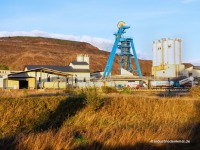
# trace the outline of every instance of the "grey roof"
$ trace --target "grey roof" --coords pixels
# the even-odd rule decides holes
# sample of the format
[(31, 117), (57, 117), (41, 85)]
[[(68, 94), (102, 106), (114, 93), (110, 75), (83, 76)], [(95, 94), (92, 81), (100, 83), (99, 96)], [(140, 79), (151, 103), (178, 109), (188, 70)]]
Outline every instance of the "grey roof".
[(25, 71), (14, 73), (8, 75), (8, 78), (32, 78), (32, 76), (30, 76), (29, 77), (28, 72), (35, 71), (35, 72), (39, 72), (43, 71), (41, 72), (51, 73), (56, 75), (65, 76), (65, 77), (68, 76), (73, 76), (73, 75), (66, 72), (58, 71), (59, 70), (54, 70), (47, 68), (43, 68), (43, 67), (41, 68), (37, 68)]
[(64, 72), (90, 72), (90, 70), (88, 69), (74, 69), (70, 66), (56, 66), (42, 65), (26, 65), (25, 67), (28, 69), (26, 70), (30, 70), (40, 68), (46, 68), (59, 71)]
[(193, 66), (191, 63), (183, 63), (184, 66), (185, 64), (185, 69), (189, 68)]
[(28, 72), (21, 72), (19, 73), (14, 73), (7, 76), (10, 78), (32, 78), (26, 73)]
[(95, 71), (91, 73), (95, 73), (104, 72), (100, 70), (99, 71)]
[(198, 70), (200, 70), (200, 66), (193, 66), (193, 69)]
[(86, 62), (80, 62), (75, 61), (71, 62), (73, 65), (90, 65)]

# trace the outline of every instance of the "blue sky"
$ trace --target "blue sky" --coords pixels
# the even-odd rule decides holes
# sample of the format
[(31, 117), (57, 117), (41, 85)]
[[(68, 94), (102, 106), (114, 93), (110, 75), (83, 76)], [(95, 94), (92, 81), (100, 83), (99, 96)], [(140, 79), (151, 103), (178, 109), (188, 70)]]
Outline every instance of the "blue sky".
[(132, 27), (127, 32), (127, 36), (133, 37), (136, 49), (140, 58), (152, 59), (152, 41), (164, 38), (182, 38), (183, 62), (191, 62), (200, 66), (200, 10), (200, 0), (136, 0), (69, 0), (22, 0), (0, 0), (0, 36), (13, 35), (33, 35), (46, 36), (90, 42), (94, 45), (102, 49), (110, 50), (114, 39), (113, 33), (117, 31), (117, 23), (122, 20)]

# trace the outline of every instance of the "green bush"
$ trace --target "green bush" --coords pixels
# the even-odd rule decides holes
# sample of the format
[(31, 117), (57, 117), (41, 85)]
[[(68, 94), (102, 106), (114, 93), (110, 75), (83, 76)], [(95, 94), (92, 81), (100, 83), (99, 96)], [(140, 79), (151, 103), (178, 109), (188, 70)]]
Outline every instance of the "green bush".
[(107, 94), (110, 93), (117, 93), (118, 92), (116, 88), (115, 87), (103, 86), (101, 88), (102, 92)]
[(9, 70), (9, 67), (5, 65), (0, 64), (0, 70)]
[(96, 87), (88, 87), (84, 89), (82, 89), (82, 93), (80, 94), (79, 95), (84, 98), (84, 103), (87, 104), (91, 105), (92, 106), (94, 110), (98, 110), (99, 109), (103, 106), (104, 102), (104, 98), (99, 94)]
[(132, 89), (127, 87), (123, 87), (121, 93), (132, 94)]

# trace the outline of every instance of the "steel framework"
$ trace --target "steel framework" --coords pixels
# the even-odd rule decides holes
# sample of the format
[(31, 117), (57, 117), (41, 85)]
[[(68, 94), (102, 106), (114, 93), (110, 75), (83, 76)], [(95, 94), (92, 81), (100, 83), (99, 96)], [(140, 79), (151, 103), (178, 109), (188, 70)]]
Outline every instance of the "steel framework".
[[(118, 23), (118, 32), (114, 34), (116, 38), (111, 52), (105, 68), (104, 71), (103, 77), (105, 77), (109, 76), (112, 68), (113, 63), (117, 49), (121, 50), (120, 51), (119, 58), (120, 56), (120, 64), (121, 68), (122, 68), (132, 73), (136, 71), (141, 78), (142, 75), (140, 67), (137, 56), (134, 45), (133, 40), (132, 38), (124, 38), (125, 30), (130, 28), (130, 26), (126, 26), (124, 22), (123, 23), (122, 21)], [(136, 68), (136, 70), (133, 70), (132, 67), (132, 58), (134, 57)], [(132, 54), (131, 52), (132, 49)]]

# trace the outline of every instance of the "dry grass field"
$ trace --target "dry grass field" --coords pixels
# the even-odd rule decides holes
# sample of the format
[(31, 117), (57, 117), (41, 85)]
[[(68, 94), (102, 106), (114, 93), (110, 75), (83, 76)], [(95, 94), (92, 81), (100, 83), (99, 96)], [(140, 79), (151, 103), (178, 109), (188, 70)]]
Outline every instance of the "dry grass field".
[(70, 91), (54, 91), (54, 94), (50, 95), (44, 91), (39, 93), (31, 91), (16, 91), (17, 98), (13, 96), (15, 92), (5, 91), (1, 91), (0, 106), (0, 149), (39, 150), (65, 150), (95, 149), (93, 150), (103, 149), (107, 150), (124, 149), (150, 150), (161, 149), (171, 150), (176, 149), (187, 150), (194, 149), (200, 149), (200, 101), (199, 88), (192, 89), (188, 96), (180, 97), (179, 96), (169, 97), (165, 96), (161, 97), (151, 93), (147, 94), (146, 93), (140, 94), (135, 93), (119, 92), (112, 89), (108, 95), (106, 91), (93, 88), (88, 88), (84, 90)]

